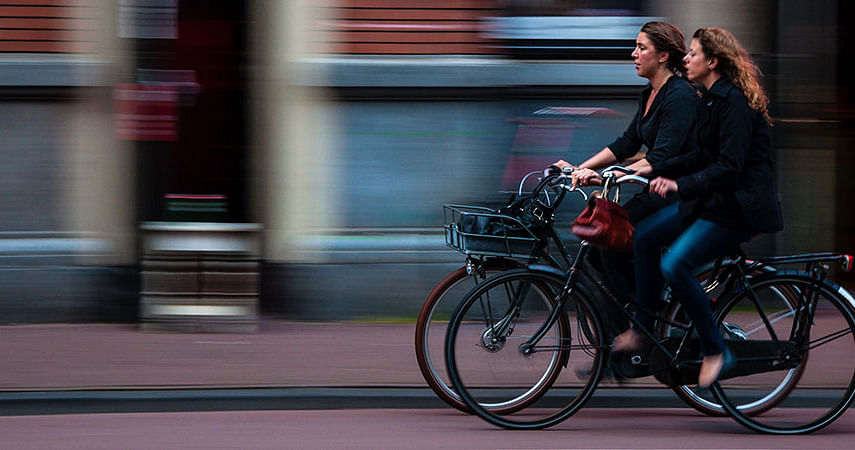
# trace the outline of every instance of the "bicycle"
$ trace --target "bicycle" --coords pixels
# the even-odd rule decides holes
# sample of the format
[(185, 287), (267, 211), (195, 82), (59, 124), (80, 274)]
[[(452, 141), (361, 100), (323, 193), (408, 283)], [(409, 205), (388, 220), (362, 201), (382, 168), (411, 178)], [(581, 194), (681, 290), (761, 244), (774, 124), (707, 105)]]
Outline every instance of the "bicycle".
[[(710, 389), (716, 401), (739, 423), (755, 431), (784, 434), (813, 432), (833, 422), (853, 402), (855, 383), (855, 298), (826, 279), (828, 261), (840, 261), (846, 270), (851, 270), (851, 256), (831, 254), (793, 255), (749, 262), (739, 251), (725, 264), (721, 260), (711, 284), (723, 289), (716, 301), (716, 320), (738, 363)], [(572, 416), (592, 396), (602, 376), (610, 350), (598, 307), (579, 286), (583, 283), (600, 287), (584, 263), (589, 244), (583, 242), (568, 271), (536, 265), (501, 273), (482, 282), (464, 297), (449, 321), (445, 350), (446, 364), (453, 387), (476, 414), (491, 423), (505, 428), (536, 429), (552, 426)], [(656, 313), (659, 330), (648, 330), (636, 321), (629, 306), (620, 309), (653, 344), (648, 357), (650, 371), (658, 380), (672, 387), (697, 383), (700, 358), (697, 340), (692, 337), (693, 326)], [(835, 378), (824, 377), (821, 391), (815, 375), (829, 373), (806, 370), (810, 353), (812, 362), (821, 359), (835, 365)], [(503, 415), (481, 405), (500, 404), (507, 398), (528, 398), (525, 408)], [(772, 271), (757, 274), (758, 266), (804, 261), (810, 271)], [(604, 173), (604, 192), (634, 178), (630, 174), (617, 181), (612, 168)], [(823, 334), (811, 340), (811, 329)], [(812, 408), (787, 408), (793, 404)]]
[[(439, 398), (458, 410), (473, 413), (445, 378), (446, 369), (442, 361), (432, 357), (432, 346), (442, 352), (447, 320), (457, 303), (470, 288), (493, 274), (516, 268), (521, 268), (538, 260), (555, 267), (570, 267), (572, 257), (550, 220), (548, 229), (540, 237), (527, 230), (516, 236), (478, 234), (461, 231), (458, 226), (459, 219), (466, 215), (510, 222), (525, 230), (517, 218), (499, 214), (493, 209), (475, 206), (444, 205), (446, 244), (466, 255), (465, 265), (451, 272), (432, 289), (422, 306), (416, 323), (414, 344), (418, 365), (424, 379)], [(716, 401), (688, 386), (677, 386), (673, 389), (679, 397), (698, 412), (713, 416), (723, 416), (727, 413)], [(571, 172), (547, 172), (530, 194), (538, 198), (547, 187), (556, 191), (568, 190), (566, 183)], [(628, 355), (623, 361), (613, 361), (617, 364), (630, 365), (631, 374), (620, 372), (618, 379), (650, 375), (642, 369), (640, 373), (631, 366), (644, 365), (640, 355)], [(484, 405), (502, 414), (512, 412), (526, 406), (522, 398), (515, 401)], [(714, 273), (712, 264), (700, 270), (698, 278), (708, 284), (708, 291), (712, 291), (718, 284), (710, 275)], [(680, 315), (680, 303), (672, 302), (664, 314), (672, 318)], [(563, 198), (553, 192), (552, 196), (546, 198), (550, 208), (556, 208)], [(557, 248), (560, 260), (547, 250), (543, 236)], [(752, 406), (752, 411), (758, 412), (771, 407), (771, 403), (759, 402)], [(523, 195), (523, 185), (528, 177), (539, 172), (532, 172), (523, 177), (518, 192), (519, 197)], [(755, 270), (775, 270), (770, 266), (761, 266)], [(431, 336), (442, 336), (442, 342), (437, 342)], [(668, 304), (668, 296), (666, 291), (664, 304)]]

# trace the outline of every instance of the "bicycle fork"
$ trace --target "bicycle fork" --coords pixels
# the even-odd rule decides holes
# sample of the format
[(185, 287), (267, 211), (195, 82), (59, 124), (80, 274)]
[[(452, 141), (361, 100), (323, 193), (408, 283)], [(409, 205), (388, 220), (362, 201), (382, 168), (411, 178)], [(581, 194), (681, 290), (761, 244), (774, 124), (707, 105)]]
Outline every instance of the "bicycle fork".
[[(579, 263), (583, 260), (589, 245), (587, 241), (583, 241), (575, 258), (569, 270), (569, 274), (561, 290), (557, 295), (557, 299), (555, 305), (546, 321), (540, 327), (527, 341), (520, 344), (520, 352), (524, 355), (530, 355), (538, 351), (536, 348), (537, 344), (545, 337), (549, 329), (558, 321), (559, 315), (563, 313), (567, 300), (572, 292), (575, 285), (575, 281), (578, 276)], [(556, 350), (555, 346), (546, 346), (539, 350)], [(564, 347), (564, 343), (559, 343), (559, 347)]]
[(493, 317), (491, 305), (492, 303), (488, 295), (486, 307), (482, 299), (482, 310), (485, 310), (488, 318), (487, 326), (481, 337), (482, 344), (487, 351), (494, 352), (498, 351), (503, 348), (508, 336), (513, 333), (513, 324), (520, 314), (521, 307), (530, 287), (530, 283), (521, 283), (517, 291), (508, 295), (512, 300), (508, 311), (497, 321), (493, 322)]

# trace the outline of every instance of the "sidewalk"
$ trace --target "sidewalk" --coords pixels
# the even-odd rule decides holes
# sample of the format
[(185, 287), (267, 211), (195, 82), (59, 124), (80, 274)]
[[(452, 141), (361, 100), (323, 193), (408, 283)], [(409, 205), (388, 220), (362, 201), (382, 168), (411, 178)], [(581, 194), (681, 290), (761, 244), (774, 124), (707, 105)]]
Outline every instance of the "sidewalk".
[[(259, 332), (250, 334), (159, 332), (141, 331), (135, 324), (52, 324), (0, 326), (0, 354), (3, 358), (0, 374), (0, 392), (86, 390), (293, 388), (428, 388), (417, 365), (414, 349), (414, 323), (315, 323), (265, 320), (261, 322)], [(821, 386), (835, 370), (833, 363), (824, 370), (805, 374), (813, 385)], [(663, 387), (652, 377), (629, 380), (619, 387)], [(604, 379), (601, 387), (617, 386), (612, 380)], [(442, 354), (432, 355), (441, 362)]]
[[(0, 408), (3, 414), (36, 414), (56, 412), (109, 412), (155, 410), (300, 409), (446, 407), (427, 386), (418, 368), (413, 348), (414, 324), (332, 323), (269, 321), (262, 321), (259, 332), (251, 334), (218, 334), (143, 332), (134, 324), (53, 324), (0, 326), (0, 354), (4, 355), (0, 379)], [(647, 377), (619, 385), (608, 379), (602, 381), (592, 401), (597, 406), (684, 407), (670, 389)]]
[[(147, 389), (252, 388), (378, 388), (427, 388), (416, 361), (413, 340), (415, 325), (411, 323), (327, 323), (263, 321), (257, 333), (241, 334), (163, 332), (142, 331), (134, 324), (53, 324), (0, 326), (0, 353), (3, 357), (0, 391), (35, 391)], [(655, 385), (651, 378), (635, 381), (644, 385)]]
[(131, 389), (301, 387), (365, 387), (378, 386), (419, 387), (424, 386), (413, 352), (413, 324), (316, 323), (263, 321), (257, 334), (217, 334), (142, 332), (134, 324), (61, 324), (0, 326), (0, 353), (4, 358), (0, 390)]
[(0, 391), (224, 388), (371, 387), (428, 388), (417, 366), (414, 350), (414, 324), (356, 323), (319, 323), (276, 321), (262, 321), (258, 333), (244, 334), (145, 332), (132, 324), (52, 324), (0, 326), (0, 353), (3, 357)]
[[(414, 324), (332, 323), (268, 321), (262, 321), (259, 332), (251, 334), (217, 334), (144, 332), (132, 324), (53, 324), (0, 326), (0, 353), (4, 358), (0, 380), (0, 415), (185, 410), (393, 408), (416, 408), (447, 407), (427, 386), (418, 368), (413, 348)], [(657, 384), (650, 377), (619, 388), (609, 380), (604, 380), (591, 404), (600, 406), (680, 407), (681, 403), (670, 390)], [(630, 389), (634, 386), (644, 386), (654, 389)]]

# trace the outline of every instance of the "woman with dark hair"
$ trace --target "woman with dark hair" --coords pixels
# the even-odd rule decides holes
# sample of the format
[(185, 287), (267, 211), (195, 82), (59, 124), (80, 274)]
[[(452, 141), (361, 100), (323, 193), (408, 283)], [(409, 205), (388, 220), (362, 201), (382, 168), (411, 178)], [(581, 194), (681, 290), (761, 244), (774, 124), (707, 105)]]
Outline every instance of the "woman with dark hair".
[[(772, 154), (768, 108), (769, 101), (759, 81), (761, 72), (732, 34), (720, 28), (701, 28), (694, 33), (689, 52), (684, 59), (687, 77), (704, 88), (696, 126), (696, 146), (690, 153), (653, 164), (640, 172), (655, 177), (650, 184), (650, 191), (661, 196), (679, 198), (679, 202), (668, 206), (641, 221), (635, 228), (634, 246), (638, 319), (646, 326), (654, 322), (648, 312), (655, 310), (664, 280), (671, 288), (673, 297), (681, 302), (693, 322), (701, 342), (703, 360), (699, 376), (699, 386), (708, 388), (730, 364), (730, 354), (715, 326), (707, 297), (694, 275), (695, 268), (730, 252), (756, 234), (780, 231), (783, 225), (772, 169)], [(630, 329), (618, 336), (613, 344), (616, 350), (633, 349), (642, 343), (642, 335)], [(688, 174), (670, 179), (664, 173)]]
[[(628, 168), (638, 170), (686, 152), (691, 148), (688, 138), (696, 115), (698, 98), (695, 90), (684, 77), (682, 60), (686, 51), (683, 35), (678, 28), (670, 23), (656, 21), (646, 23), (638, 34), (632, 55), (637, 75), (649, 80), (649, 84), (642, 90), (636, 113), (623, 135), (578, 166), (573, 175), (574, 182), (583, 186), (600, 183), (596, 170), (615, 163), (628, 164)], [(669, 201), (658, 196), (651, 195), (645, 190), (623, 204), (630, 216), (630, 221), (635, 222), (666, 205)], [(573, 166), (562, 159), (554, 164), (559, 167)], [(643, 144), (647, 149), (646, 153), (638, 152)]]
[[(610, 144), (578, 166), (572, 175), (574, 184), (586, 186), (601, 183), (596, 170), (616, 163), (627, 164), (630, 169), (647, 170), (654, 164), (687, 152), (691, 149), (690, 139), (699, 100), (696, 91), (684, 77), (682, 59), (685, 55), (685, 39), (679, 28), (669, 23), (656, 21), (647, 23), (640, 29), (632, 55), (637, 75), (649, 80), (649, 84), (642, 90), (635, 115), (624, 133)], [(631, 301), (633, 289), (632, 254), (595, 249), (589, 255), (590, 261), (613, 292), (624, 301)], [(623, 204), (634, 224), (673, 201), (650, 193), (645, 188)], [(610, 334), (615, 335), (628, 328), (629, 324), (620, 311), (609, 313), (615, 320), (608, 325)], [(562, 160), (553, 164), (562, 168), (572, 165)], [(602, 301), (606, 308), (618, 308), (610, 301)], [(629, 372), (618, 368), (619, 375), (632, 376)], [(643, 144), (647, 153), (638, 152)], [(617, 360), (627, 359), (616, 355)]]

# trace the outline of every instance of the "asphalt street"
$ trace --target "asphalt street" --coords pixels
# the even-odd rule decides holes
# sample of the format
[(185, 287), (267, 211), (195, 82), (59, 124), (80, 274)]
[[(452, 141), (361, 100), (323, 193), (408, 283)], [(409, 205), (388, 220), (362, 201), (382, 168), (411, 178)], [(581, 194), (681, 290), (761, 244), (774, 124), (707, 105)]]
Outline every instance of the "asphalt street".
[(848, 414), (827, 428), (813, 434), (802, 436), (775, 436), (758, 434), (744, 429), (728, 418), (710, 418), (686, 409), (653, 408), (647, 409), (584, 408), (574, 416), (550, 429), (535, 431), (514, 431), (499, 429), (475, 417), (447, 408), (443, 409), (369, 409), (192, 412), (54, 415), (1, 417), (0, 424), (1, 447), (19, 450), (38, 449), (88, 450), (99, 449), (458, 449), (715, 449), (852, 449), (851, 432), (855, 427), (855, 414)]

